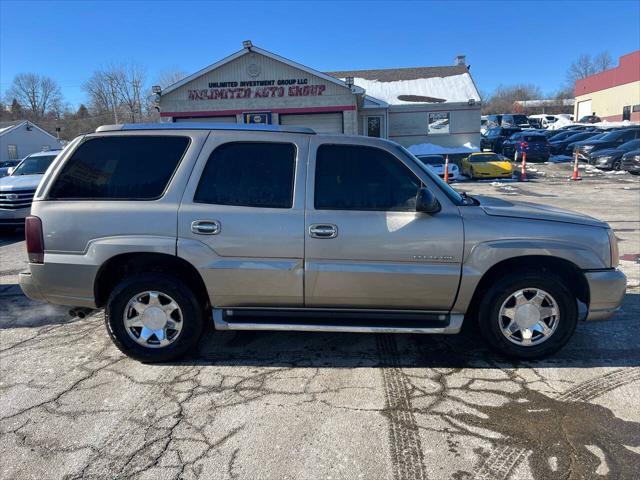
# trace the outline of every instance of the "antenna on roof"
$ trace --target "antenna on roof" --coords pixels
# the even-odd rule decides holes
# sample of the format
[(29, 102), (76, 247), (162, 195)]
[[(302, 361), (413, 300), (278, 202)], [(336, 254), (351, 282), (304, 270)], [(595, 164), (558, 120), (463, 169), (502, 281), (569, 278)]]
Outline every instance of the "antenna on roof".
[(242, 42), (243, 47), (249, 49), (249, 50), (253, 47), (252, 42), (251, 40), (246, 40)]

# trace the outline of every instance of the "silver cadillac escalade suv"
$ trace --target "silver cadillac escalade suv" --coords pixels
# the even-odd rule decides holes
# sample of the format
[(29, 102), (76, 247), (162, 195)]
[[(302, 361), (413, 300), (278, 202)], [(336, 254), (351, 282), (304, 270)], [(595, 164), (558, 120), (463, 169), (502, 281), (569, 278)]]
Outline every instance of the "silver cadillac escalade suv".
[(321, 135), (304, 128), (202, 124), (135, 125), (102, 126), (94, 133), (77, 138), (59, 155), (39, 186), (25, 227), (30, 270), (19, 275), (22, 289), (30, 298), (86, 309), (104, 308), (107, 331), (119, 349), (129, 356), (147, 362), (172, 360), (193, 350), (208, 320), (218, 330), (282, 330), (360, 332), (458, 333), (464, 320), (476, 322), (490, 346), (510, 356), (533, 359), (556, 351), (569, 340), (579, 319), (607, 319), (618, 309), (625, 292), (626, 278), (619, 270), (616, 238), (607, 224), (593, 218), (545, 206), (458, 194), (398, 144), (375, 138)]

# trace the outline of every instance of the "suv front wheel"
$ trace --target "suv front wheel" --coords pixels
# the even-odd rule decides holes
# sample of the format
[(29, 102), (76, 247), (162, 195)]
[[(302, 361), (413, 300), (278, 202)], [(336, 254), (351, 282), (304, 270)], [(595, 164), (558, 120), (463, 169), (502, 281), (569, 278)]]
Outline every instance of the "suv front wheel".
[(551, 273), (552, 272), (526, 272), (509, 274), (493, 284), (483, 297), (479, 310), (479, 323), (482, 333), (490, 345), (507, 356), (528, 359), (543, 357), (558, 350), (567, 343), (576, 328), (578, 313), (576, 299), (563, 284), (562, 280)]
[(144, 273), (127, 278), (117, 285), (108, 299), (105, 311), (105, 321), (107, 329), (115, 345), (126, 355), (137, 360), (149, 363), (175, 360), (195, 348), (202, 332), (203, 324), (203, 309), (193, 292), (184, 285), (178, 278), (162, 273)]

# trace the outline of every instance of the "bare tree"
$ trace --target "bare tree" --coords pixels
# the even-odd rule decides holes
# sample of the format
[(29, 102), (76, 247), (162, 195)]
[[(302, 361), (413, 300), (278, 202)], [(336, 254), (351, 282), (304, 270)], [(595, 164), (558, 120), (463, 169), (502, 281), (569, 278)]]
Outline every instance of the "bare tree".
[(188, 74), (182, 70), (178, 68), (172, 68), (161, 71), (156, 78), (156, 82), (153, 84), (159, 85), (163, 89), (185, 78)]
[(493, 94), (485, 98), (483, 105), (483, 114), (500, 113), (509, 113), (514, 111), (516, 101), (521, 101), (541, 99), (542, 95), (539, 87), (529, 84), (519, 84), (515, 85), (505, 86), (501, 85), (497, 87)]
[(85, 83), (83, 87), (90, 97), (90, 104), (97, 112), (102, 113), (106, 111), (112, 112), (115, 123), (119, 123), (122, 116), (126, 115), (130, 122), (142, 121), (142, 98), (145, 80), (145, 69), (140, 65), (131, 62), (130, 64), (114, 64), (95, 71), (89, 80)]
[(567, 82), (571, 85), (575, 84), (576, 80), (582, 79), (603, 71), (611, 67), (612, 61), (610, 54), (606, 51), (605, 51), (598, 54), (594, 57), (588, 54), (581, 54), (569, 67), (567, 73)]
[(46, 113), (56, 105), (60, 105), (62, 101), (62, 95), (59, 85), (51, 78), (33, 73), (22, 73), (15, 77), (9, 90), (7, 96), (16, 100), (20, 104), (26, 106), (30, 115), (33, 120), (38, 120), (44, 117)]
[(596, 73), (604, 71), (612, 67), (613, 61), (608, 51), (604, 51), (596, 55), (593, 60), (594, 68)]

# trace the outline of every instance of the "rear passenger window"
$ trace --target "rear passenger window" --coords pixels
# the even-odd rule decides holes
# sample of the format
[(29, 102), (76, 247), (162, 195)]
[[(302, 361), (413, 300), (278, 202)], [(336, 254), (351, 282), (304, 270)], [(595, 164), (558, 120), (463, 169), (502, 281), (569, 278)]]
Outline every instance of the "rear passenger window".
[(397, 158), (384, 150), (370, 147), (347, 145), (323, 145), (318, 148), (316, 159), (315, 188), (314, 206), (318, 210), (363, 210), (386, 211), (415, 211), (415, 200), (421, 181)]
[(81, 144), (65, 164), (49, 193), (49, 197), (55, 199), (107, 199), (122, 200), (126, 199), (149, 200), (161, 197), (189, 144), (189, 138), (173, 136), (120, 136), (92, 138)]
[(222, 145), (213, 151), (206, 164), (194, 197), (194, 202), (227, 205), (273, 208), (291, 208), (293, 203), (293, 191), (296, 150), (294, 144), (263, 142), (235, 142)]

